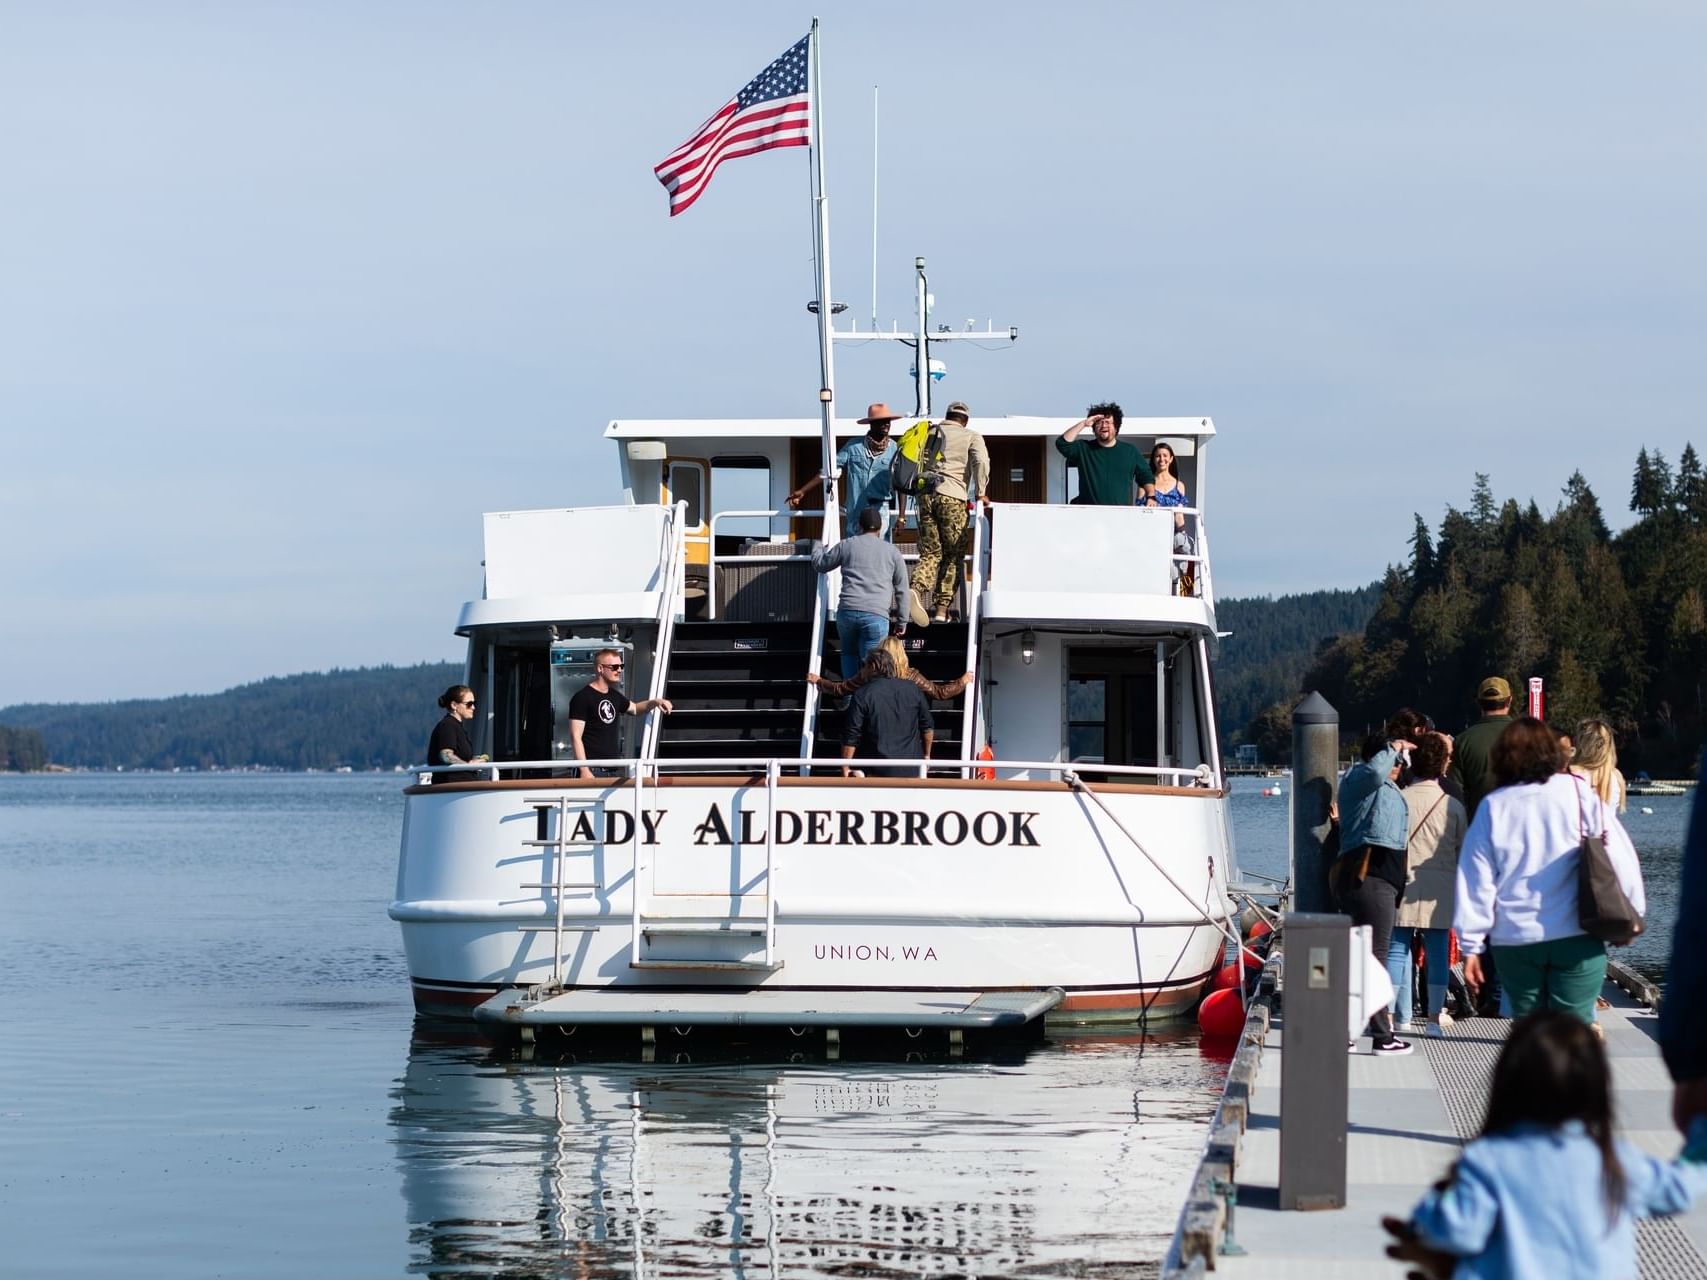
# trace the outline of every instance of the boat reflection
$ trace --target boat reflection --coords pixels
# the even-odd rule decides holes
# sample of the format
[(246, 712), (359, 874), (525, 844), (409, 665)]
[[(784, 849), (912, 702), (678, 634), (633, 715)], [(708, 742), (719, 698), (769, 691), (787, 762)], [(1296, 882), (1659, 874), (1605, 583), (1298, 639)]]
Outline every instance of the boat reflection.
[(1164, 1253), (1224, 1070), (1182, 1033), (1057, 1041), (1005, 1058), (883, 1062), (737, 1062), (577, 1063), (564, 1058), (531, 1060), (418, 1028), (391, 1110), (416, 1273), (519, 1276), (799, 1275), (1083, 1274), (1088, 1262), (1104, 1270), (1155, 1263)]

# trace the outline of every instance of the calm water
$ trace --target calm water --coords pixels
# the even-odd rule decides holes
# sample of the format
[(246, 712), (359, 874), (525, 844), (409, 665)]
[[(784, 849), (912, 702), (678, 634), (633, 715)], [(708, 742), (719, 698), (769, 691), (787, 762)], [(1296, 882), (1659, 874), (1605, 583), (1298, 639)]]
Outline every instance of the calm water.
[[(397, 777), (227, 775), (0, 778), (0, 1154), (0, 1274), (23, 1276), (360, 1276), (1145, 1274), (1163, 1252), (1225, 1068), (1186, 1035), (1062, 1040), (1004, 1060), (960, 1062), (583, 1064), (521, 1061), (414, 1025), (395, 925), (387, 919), (401, 806)], [(1286, 805), (1242, 779), (1233, 806), (1240, 855), (1257, 872), (1284, 866)], [(1675, 874), (1687, 802), (1659, 798), (1630, 819), (1658, 901)]]

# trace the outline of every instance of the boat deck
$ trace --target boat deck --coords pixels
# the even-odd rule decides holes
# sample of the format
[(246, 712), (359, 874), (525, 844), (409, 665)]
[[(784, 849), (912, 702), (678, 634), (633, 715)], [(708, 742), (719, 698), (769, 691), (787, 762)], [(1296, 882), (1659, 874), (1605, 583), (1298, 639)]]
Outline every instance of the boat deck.
[[(1406, 1275), (1406, 1266), (1386, 1260), (1382, 1216), (1405, 1217), (1427, 1188), (1443, 1175), (1480, 1122), (1486, 1083), (1510, 1022), (1494, 1019), (1460, 1019), (1441, 1040), (1412, 1035), (1417, 1051), (1400, 1059), (1375, 1059), (1363, 1041), (1349, 1063), (1346, 1208), (1315, 1212), (1281, 1211), (1278, 1207), (1280, 1077), (1284, 1051), (1284, 1019), (1277, 1015), (1268, 1027), (1252, 1090), (1248, 1123), (1235, 1161), (1237, 1192), (1231, 1235), (1245, 1254), (1213, 1258), (1215, 1275), (1324, 1280)], [(1620, 1134), (1648, 1153), (1671, 1158), (1682, 1143), (1670, 1120), (1671, 1084), (1657, 1047), (1657, 1016), (1608, 983), (1606, 993), (1614, 1008), (1600, 1012), (1614, 1075)], [(1707, 1277), (1707, 1204), (1705, 1200), (1683, 1216), (1640, 1223), (1638, 1238), (1640, 1274), (1646, 1280), (1675, 1277)], [(1169, 1274), (1201, 1275), (1201, 1262)]]

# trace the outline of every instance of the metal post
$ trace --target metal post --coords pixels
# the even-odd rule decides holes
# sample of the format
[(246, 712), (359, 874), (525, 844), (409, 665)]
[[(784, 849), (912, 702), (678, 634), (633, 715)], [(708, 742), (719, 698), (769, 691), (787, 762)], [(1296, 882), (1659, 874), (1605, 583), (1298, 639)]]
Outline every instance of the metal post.
[(1278, 1197), (1281, 1210), (1341, 1208), (1346, 1204), (1348, 1061), (1345, 1045), (1350, 995), (1350, 919), (1342, 915), (1288, 912), (1281, 925), (1285, 959), (1285, 998), (1282, 1036), (1279, 1174)]
[(1291, 865), (1289, 869), (1294, 907), (1303, 912), (1323, 912), (1335, 909), (1326, 881), (1331, 855), (1324, 846), (1330, 832), (1329, 809), (1337, 798), (1339, 723), (1338, 712), (1318, 693), (1312, 691), (1293, 709)]
[(928, 365), (928, 330), (929, 312), (925, 258), (915, 257), (916, 285), (916, 312), (918, 327), (915, 351), (915, 372), (916, 414), (928, 417), (931, 412), (930, 383)]

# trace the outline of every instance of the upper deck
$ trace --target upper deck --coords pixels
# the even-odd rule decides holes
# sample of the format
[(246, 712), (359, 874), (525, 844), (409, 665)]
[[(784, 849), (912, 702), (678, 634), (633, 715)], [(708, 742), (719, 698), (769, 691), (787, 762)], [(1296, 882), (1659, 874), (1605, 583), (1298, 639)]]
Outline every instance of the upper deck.
[[(628, 688), (678, 704), (665, 727), (650, 721), (631, 753), (646, 757), (673, 744), (677, 754), (810, 757), (822, 732), (817, 693), (803, 679), (840, 662), (835, 622), (840, 575), (818, 576), (795, 544), (800, 538), (833, 538), (820, 495), (791, 510), (787, 498), (819, 474), (825, 457), (818, 422), (790, 420), (617, 420), (604, 431), (618, 452), (623, 505), (487, 514), (484, 591), (463, 607), (457, 630), (470, 638), (469, 683), (486, 693), (481, 737), (500, 759), (539, 760), (562, 750), (562, 701), (599, 644), (619, 643), (629, 652)], [(909, 631), (905, 644), (923, 673), (938, 683), (975, 672), (971, 687), (938, 712), (933, 758), (966, 761), (995, 742), (998, 716), (1007, 760), (1090, 761), (1143, 768), (1163, 780), (1197, 779), (1201, 768), (1218, 768), (1208, 667), (1216, 632), (1207, 530), (1203, 516), (1213, 424), (1208, 418), (1126, 418), (1121, 437), (1147, 455), (1158, 441), (1170, 445), (1189, 506), (1077, 505), (1077, 474), (1053, 444), (1078, 418), (974, 418), (991, 460), (986, 496), (970, 519), (948, 623)], [(917, 527), (910, 509), (893, 535), (904, 556), (914, 558)], [(864, 426), (846, 421), (838, 445), (864, 434)]]
[[(753, 544), (822, 536), (821, 498), (797, 512), (787, 508), (788, 495), (820, 473), (823, 455), (818, 422), (803, 419), (614, 420), (603, 434), (617, 445), (624, 506), (488, 514), (483, 599), (466, 605), (458, 629), (520, 621), (640, 620), (658, 616), (669, 508), (682, 503), (683, 588), (689, 601), (708, 595), (715, 615), (719, 574), (753, 552)], [(974, 419), (990, 455), (992, 520), (980, 522), (988, 565), (979, 612), (985, 619), (1023, 622), (1086, 620), (1142, 629), (1155, 625), (1214, 631), (1212, 582), (1203, 520), (1209, 485), (1207, 446), (1216, 431), (1207, 417), (1127, 418), (1121, 437), (1147, 454), (1158, 441), (1170, 445), (1190, 505), (1172, 510), (1076, 506), (1077, 474), (1053, 444), (1077, 419), (1027, 416)], [(917, 532), (910, 518), (895, 532), (896, 541), (911, 559)], [(838, 445), (859, 437), (865, 428), (850, 420), (838, 423)], [(577, 549), (596, 544), (606, 551), (595, 559)]]

